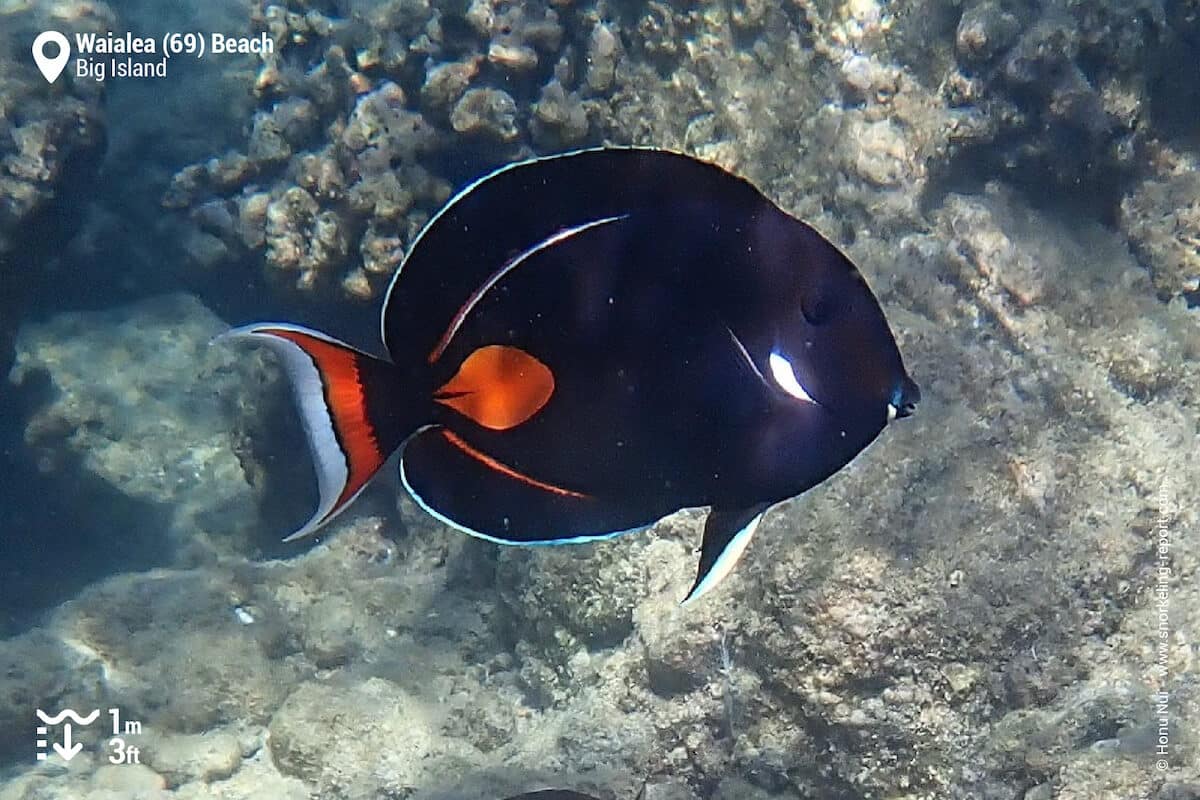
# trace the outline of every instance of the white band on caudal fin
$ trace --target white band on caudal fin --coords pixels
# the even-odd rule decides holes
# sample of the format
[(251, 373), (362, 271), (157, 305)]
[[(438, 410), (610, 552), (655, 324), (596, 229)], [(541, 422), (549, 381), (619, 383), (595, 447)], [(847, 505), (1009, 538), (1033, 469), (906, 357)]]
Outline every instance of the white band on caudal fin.
[(348, 506), (348, 502), (338, 507), (338, 499), (346, 488), (350, 474), (348, 460), (335, 434), (332, 414), (326, 400), (322, 379), (314, 360), (301, 346), (273, 331), (298, 333), (343, 346), (336, 340), (300, 326), (281, 324), (257, 324), (232, 330), (217, 338), (253, 342), (267, 346), (278, 356), (291, 384), (313, 459), (319, 493), (318, 507), (312, 517), (302, 526), (283, 540), (291, 541), (310, 535), (332, 519), (341, 510)]

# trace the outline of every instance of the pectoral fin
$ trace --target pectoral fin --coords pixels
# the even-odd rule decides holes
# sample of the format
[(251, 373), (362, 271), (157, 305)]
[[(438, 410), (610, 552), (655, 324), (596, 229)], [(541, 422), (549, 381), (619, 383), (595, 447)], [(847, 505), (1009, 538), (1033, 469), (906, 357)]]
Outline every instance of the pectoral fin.
[(704, 531), (697, 579), (682, 604), (686, 606), (698, 599), (716, 586), (730, 573), (748, 545), (769, 504), (759, 504), (746, 509), (732, 510), (712, 509), (707, 518)]

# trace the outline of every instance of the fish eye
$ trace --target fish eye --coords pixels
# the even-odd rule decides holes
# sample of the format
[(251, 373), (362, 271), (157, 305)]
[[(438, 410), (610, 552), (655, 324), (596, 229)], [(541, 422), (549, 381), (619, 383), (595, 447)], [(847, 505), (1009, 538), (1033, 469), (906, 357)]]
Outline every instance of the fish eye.
[(801, 309), (806, 320), (812, 325), (817, 326), (827, 323), (837, 312), (837, 305), (826, 293), (815, 293), (811, 296), (807, 296), (802, 300)]
[(773, 351), (769, 354), (768, 363), (771, 374), (778, 386), (791, 396), (803, 401), (817, 403), (798, 380), (791, 362), (778, 352)]

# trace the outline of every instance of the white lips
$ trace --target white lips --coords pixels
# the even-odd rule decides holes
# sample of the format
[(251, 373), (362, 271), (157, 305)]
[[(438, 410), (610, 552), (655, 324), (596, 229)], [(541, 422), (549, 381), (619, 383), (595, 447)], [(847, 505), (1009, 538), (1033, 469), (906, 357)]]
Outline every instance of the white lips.
[(768, 364), (772, 375), (777, 384), (786, 392), (797, 399), (815, 404), (816, 402), (805, 388), (799, 383), (792, 365), (785, 357), (776, 352), (770, 352), (768, 360)]

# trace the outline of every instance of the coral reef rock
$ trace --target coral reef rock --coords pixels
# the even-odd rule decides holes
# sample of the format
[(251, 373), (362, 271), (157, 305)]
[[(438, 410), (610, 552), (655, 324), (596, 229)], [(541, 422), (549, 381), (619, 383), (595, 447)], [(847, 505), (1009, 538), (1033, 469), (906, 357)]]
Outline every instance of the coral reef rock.
[(48, 383), (48, 400), (29, 417), (24, 438), (42, 472), (57, 476), (64, 487), (96, 482), (134, 503), (141, 513), (128, 513), (122, 504), (99, 505), (91, 511), (104, 524), (104, 514), (120, 514), (105, 524), (120, 534), (123, 549), (143, 549), (177, 558), (198, 548), (244, 549), (257, 518), (258, 494), (247, 475), (244, 417), (270, 392), (274, 373), (263, 366), (258, 355), (211, 344), (228, 327), (189, 295), (171, 295), (108, 311), (67, 313), (22, 328), (17, 344), (17, 359), (8, 381), (16, 385)]
[(102, 85), (91, 81), (48, 83), (29, 66), (29, 44), (41, 30), (56, 29), (71, 37), (77, 33), (104, 33), (115, 25), (115, 16), (103, 2), (69, 3), (36, 0), (0, 8), (4, 36), (0, 36), (0, 287), (0, 375), (6, 374), (13, 358), (13, 343), (29, 289), (44, 261), (54, 254), (46, 248), (55, 238), (67, 235), (79, 222), (72, 210), (86, 196), (103, 154), (105, 139)]

